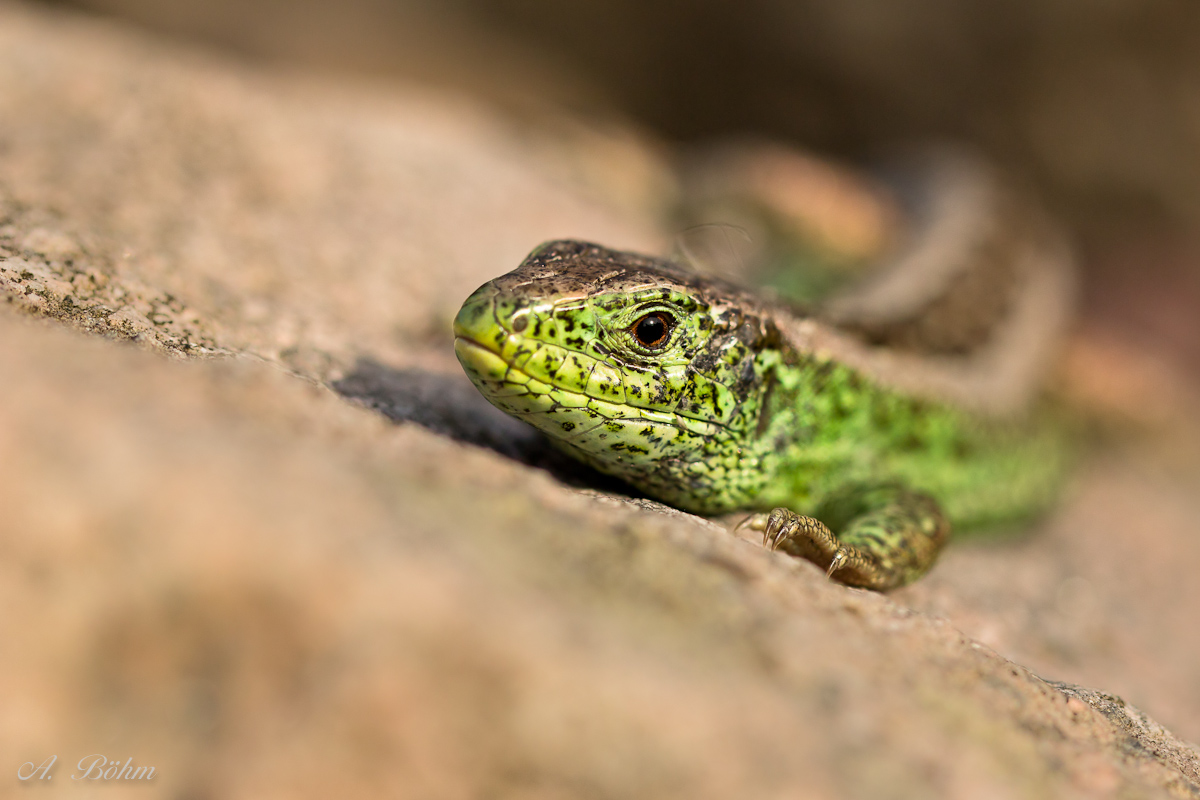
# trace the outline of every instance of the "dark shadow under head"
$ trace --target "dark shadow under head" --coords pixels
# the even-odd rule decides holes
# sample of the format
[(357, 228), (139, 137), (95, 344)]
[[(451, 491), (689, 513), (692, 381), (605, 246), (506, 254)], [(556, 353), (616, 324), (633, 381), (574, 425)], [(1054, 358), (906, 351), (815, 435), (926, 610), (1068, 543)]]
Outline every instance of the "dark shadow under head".
[(395, 369), (368, 359), (362, 359), (350, 374), (330, 386), (342, 396), (355, 400), (379, 412), (393, 422), (417, 424), (437, 434), (465, 443), (489, 449), (511, 459), (546, 471), (565, 484), (598, 489), (635, 497), (643, 496), (625, 483), (587, 467), (555, 449), (544, 435), (527, 424), (509, 416), (487, 402), (463, 375), (453, 375), (418, 369)]

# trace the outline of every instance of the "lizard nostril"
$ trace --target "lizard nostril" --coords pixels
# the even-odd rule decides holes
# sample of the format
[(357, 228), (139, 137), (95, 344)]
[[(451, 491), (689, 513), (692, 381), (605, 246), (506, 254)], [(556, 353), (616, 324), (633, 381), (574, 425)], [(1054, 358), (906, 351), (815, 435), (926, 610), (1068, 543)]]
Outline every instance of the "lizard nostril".
[(512, 330), (517, 333), (520, 333), (524, 331), (528, 325), (528, 315), (522, 314), (514, 319), (512, 323)]

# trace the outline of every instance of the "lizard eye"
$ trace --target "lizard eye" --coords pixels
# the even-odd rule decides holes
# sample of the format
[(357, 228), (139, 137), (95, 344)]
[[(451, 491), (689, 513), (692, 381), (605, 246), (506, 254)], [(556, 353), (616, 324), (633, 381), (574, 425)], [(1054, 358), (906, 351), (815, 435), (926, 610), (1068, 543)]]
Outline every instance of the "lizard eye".
[(665, 345), (674, 324), (674, 319), (664, 312), (655, 311), (643, 316), (635, 322), (631, 329), (634, 337), (640, 345), (648, 349), (657, 349)]

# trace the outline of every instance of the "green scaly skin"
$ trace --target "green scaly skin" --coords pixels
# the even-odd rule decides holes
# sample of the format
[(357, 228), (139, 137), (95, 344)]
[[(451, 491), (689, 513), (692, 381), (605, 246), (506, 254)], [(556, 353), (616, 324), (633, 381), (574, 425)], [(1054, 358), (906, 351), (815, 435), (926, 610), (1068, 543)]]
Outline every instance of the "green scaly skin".
[[(1064, 465), (1059, 439), (1049, 427), (985, 421), (953, 406), (900, 394), (822, 353), (801, 351), (780, 334), (779, 315), (787, 313), (734, 286), (693, 274), (677, 264), (572, 240), (539, 246), (516, 270), (484, 285), (466, 300), (454, 323), (456, 353), (471, 380), (492, 404), (546, 432), (564, 451), (676, 507), (702, 514), (772, 510), (749, 520), (770, 546), (816, 562), (842, 583), (883, 590), (908, 583), (929, 570), (951, 529), (966, 531), (1015, 523), (1042, 509), (1053, 499)], [(670, 332), (652, 347), (638, 340), (637, 324), (649, 314), (661, 314)]]

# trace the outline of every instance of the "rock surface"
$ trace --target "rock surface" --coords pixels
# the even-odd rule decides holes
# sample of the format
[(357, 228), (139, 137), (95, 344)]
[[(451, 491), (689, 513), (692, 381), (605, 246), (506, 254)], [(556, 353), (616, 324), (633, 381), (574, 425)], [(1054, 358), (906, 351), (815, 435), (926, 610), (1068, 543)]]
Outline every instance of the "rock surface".
[(1108, 449), (1088, 461), (1063, 509), (1027, 539), (958, 545), (929, 580), (888, 597), (831, 585), (818, 570), (730, 535), (721, 524), (573, 486), (582, 481), (467, 392), (448, 349), (447, 322), (463, 296), (544, 239), (566, 234), (655, 250), (661, 235), (622, 205), (568, 183), (507, 125), (476, 108), (410, 89), (368, 89), (252, 70), (86, 19), (0, 4), (0, 297), (0, 589), (3, 593), (0, 746), (15, 773), (58, 755), (53, 780), (10, 781), (4, 791), (77, 792), (78, 762), (92, 753), (157, 769), (148, 790), (165, 797), (823, 797), (1200, 797), (1200, 753), (1110, 691), (1146, 708), (1185, 738), (1200, 739), (1200, 666), (1194, 632), (1200, 540), (1193, 462), (1166, 470), (1137, 450)]

